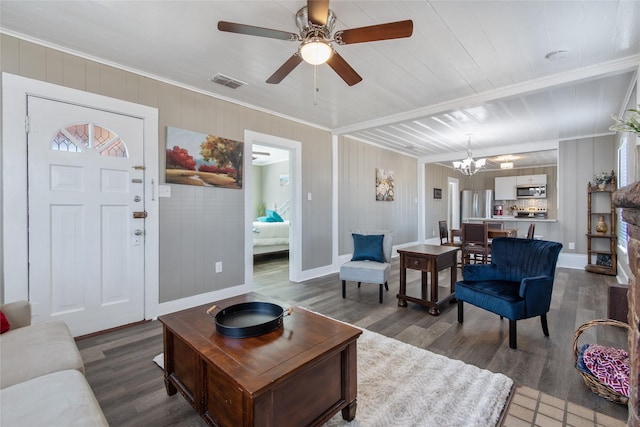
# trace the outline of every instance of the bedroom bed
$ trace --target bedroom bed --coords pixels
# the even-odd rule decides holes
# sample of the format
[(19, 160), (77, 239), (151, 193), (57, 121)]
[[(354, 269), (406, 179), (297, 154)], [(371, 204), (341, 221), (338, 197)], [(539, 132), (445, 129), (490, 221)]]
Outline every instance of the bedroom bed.
[(289, 221), (277, 222), (263, 222), (255, 221), (253, 224), (253, 255), (260, 255), (281, 252), (289, 250)]

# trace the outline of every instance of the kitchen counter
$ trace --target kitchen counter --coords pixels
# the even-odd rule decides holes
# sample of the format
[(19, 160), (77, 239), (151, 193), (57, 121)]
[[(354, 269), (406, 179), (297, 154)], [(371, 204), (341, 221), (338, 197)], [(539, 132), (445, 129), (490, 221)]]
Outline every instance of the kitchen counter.
[(542, 222), (553, 223), (557, 222), (557, 219), (547, 218), (530, 218), (526, 217), (522, 218), (517, 218), (510, 215), (500, 216), (495, 215), (491, 218), (467, 218), (468, 223), (469, 222), (496, 221), (519, 222)]
[(562, 225), (557, 218), (518, 218), (511, 215), (505, 215), (501, 216), (493, 216), (493, 218), (486, 218), (474, 217), (465, 219), (465, 222), (471, 222), (480, 223), (484, 221), (491, 222), (505, 222), (505, 229), (518, 229), (517, 235), (522, 238), (527, 236), (528, 229), (531, 224), (535, 224), (534, 238), (543, 240), (558, 241), (562, 236)]

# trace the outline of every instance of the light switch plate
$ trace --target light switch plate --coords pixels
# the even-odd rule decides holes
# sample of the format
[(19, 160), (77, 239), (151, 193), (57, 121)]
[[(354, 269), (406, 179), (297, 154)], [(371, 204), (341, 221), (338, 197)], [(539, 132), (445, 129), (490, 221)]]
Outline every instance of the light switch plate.
[(159, 185), (158, 188), (158, 197), (171, 197), (171, 187), (166, 185)]

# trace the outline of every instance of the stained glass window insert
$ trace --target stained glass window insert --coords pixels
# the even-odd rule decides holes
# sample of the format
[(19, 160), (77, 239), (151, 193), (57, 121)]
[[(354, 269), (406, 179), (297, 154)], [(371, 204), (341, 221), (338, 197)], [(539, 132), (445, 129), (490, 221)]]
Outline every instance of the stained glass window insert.
[(127, 158), (128, 154), (126, 145), (116, 133), (104, 127), (90, 123), (70, 125), (60, 129), (51, 141), (50, 148), (54, 151), (75, 152), (80, 153), (86, 149), (95, 150), (102, 156)]

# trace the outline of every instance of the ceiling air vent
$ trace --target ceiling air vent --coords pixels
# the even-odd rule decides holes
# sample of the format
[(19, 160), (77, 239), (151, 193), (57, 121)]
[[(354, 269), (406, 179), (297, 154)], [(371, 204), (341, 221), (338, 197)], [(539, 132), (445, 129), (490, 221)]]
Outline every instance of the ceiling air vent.
[(247, 83), (243, 82), (220, 73), (219, 73), (210, 78), (210, 81), (234, 89), (236, 89), (242, 86), (247, 85)]

